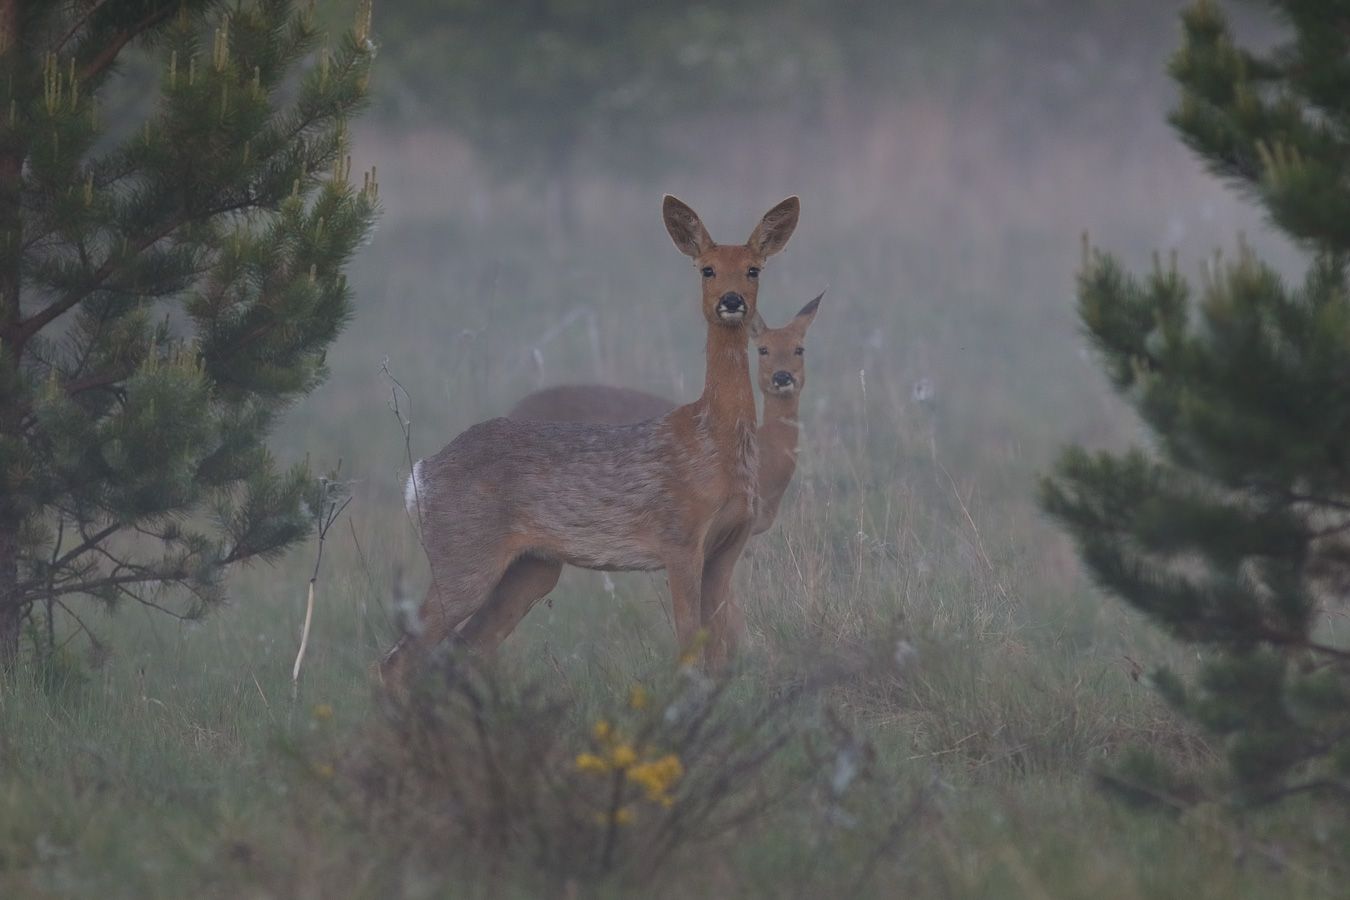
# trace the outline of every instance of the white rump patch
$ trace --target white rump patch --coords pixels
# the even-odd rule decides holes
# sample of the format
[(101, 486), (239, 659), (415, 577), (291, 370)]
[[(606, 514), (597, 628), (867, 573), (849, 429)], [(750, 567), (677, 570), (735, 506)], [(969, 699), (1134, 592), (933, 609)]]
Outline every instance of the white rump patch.
[(425, 497), (424, 483), (421, 471), (423, 462), (419, 460), (414, 464), (412, 472), (405, 485), (405, 507), (414, 520), (419, 519), (419, 507), (421, 498)]

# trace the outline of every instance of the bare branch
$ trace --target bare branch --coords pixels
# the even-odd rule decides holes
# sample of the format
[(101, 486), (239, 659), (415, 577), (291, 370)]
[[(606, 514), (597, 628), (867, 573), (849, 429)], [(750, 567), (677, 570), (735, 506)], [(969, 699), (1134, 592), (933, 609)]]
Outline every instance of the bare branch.
[(95, 647), (102, 645), (94, 633), (83, 621), (69, 606), (59, 599), (53, 597), (53, 602), (74, 621), (81, 631), (83, 631)]

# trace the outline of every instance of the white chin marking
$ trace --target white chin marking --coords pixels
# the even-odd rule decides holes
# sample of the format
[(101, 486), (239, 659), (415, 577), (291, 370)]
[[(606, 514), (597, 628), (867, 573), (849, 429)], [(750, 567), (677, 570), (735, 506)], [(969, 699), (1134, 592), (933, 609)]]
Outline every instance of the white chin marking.
[(726, 322), (739, 323), (745, 319), (745, 314), (742, 312), (729, 312), (719, 309), (717, 314), (720, 319)]

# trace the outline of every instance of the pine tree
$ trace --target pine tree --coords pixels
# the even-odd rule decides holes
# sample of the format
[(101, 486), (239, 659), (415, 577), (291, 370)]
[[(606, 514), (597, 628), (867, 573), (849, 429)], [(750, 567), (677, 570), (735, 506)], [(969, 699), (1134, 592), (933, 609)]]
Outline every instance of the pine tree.
[[(46, 639), (55, 620), (81, 630), (80, 602), (135, 602), (191, 617), (222, 600), (222, 573), (232, 564), (274, 556), (307, 534), (319, 487), (303, 466), (281, 467), (272, 460), (263, 442), (280, 411), (323, 379), (326, 350), (351, 314), (343, 267), (369, 231), (377, 208), (373, 173), (353, 184), (344, 123), (365, 101), (371, 60), (368, 4), (352, 29), (327, 48), (309, 9), (284, 0), (142, 0), (0, 1), (0, 668), (16, 664), (26, 621)], [(104, 122), (99, 101), (138, 90), (153, 92), (155, 103), (144, 122)], [(135, 52), (157, 59), (157, 84), (129, 85), (118, 64)]]
[(1301, 792), (1350, 800), (1350, 641), (1330, 623), (1334, 612), (1344, 613), (1350, 578), (1350, 212), (1350, 3), (1340, 0), (1286, 0), (1270, 3), (1288, 29), (1285, 43), (1260, 53), (1239, 47), (1216, 4), (1200, 0), (1183, 12), (1184, 43), (1170, 66), (1182, 96), (1170, 122), (1208, 167), (1264, 207), (1272, 223), (1307, 251), (1308, 270), (1299, 283), (1289, 283), (1243, 244), (1230, 261), (1217, 257), (1195, 289), (1171, 264), (1137, 278), (1104, 252), (1088, 251), (1078, 284), (1078, 312), (1116, 390), (1131, 404), (1153, 435), (1152, 448), (1118, 455), (1069, 448), (1043, 486), (1043, 505), (1068, 528), (1099, 584), (1199, 651), (1199, 669), (1188, 677), (1161, 670), (1154, 681), (1167, 699), (1214, 737), (1226, 753), (1232, 798), (1257, 803)]

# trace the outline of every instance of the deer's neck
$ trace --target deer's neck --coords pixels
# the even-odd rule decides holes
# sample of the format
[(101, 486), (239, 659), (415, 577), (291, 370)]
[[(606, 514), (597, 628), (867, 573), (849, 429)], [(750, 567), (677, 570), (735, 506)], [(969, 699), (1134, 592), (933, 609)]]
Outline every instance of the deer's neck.
[(764, 401), (764, 416), (758, 432), (758, 455), (759, 459), (758, 480), (759, 504), (755, 532), (758, 533), (768, 528), (776, 517), (780, 502), (795, 472), (799, 426), (798, 421), (799, 400), (796, 392), (786, 397), (766, 394)]
[(786, 398), (766, 395), (764, 405), (764, 418), (758, 432), (760, 461), (759, 488), (761, 498), (777, 501), (783, 494), (795, 471), (799, 427), (798, 422), (798, 400), (795, 394)]
[(753, 526), (756, 509), (758, 462), (757, 451), (756, 406), (750, 380), (745, 326), (712, 325), (708, 330), (705, 387), (700, 399), (702, 426), (706, 437), (710, 440), (720, 467), (744, 502), (744, 509), (750, 518), (749, 525)]
[(752, 430), (756, 420), (755, 403), (749, 375), (747, 335), (743, 325), (713, 325), (708, 328), (705, 385), (701, 400), (706, 408), (709, 422), (717, 436), (734, 440), (738, 430), (748, 425)]

